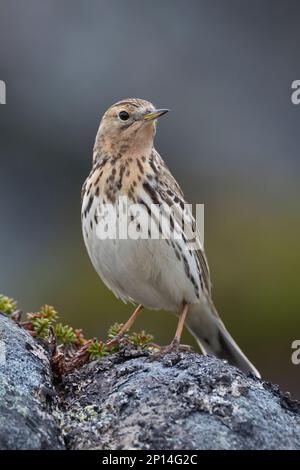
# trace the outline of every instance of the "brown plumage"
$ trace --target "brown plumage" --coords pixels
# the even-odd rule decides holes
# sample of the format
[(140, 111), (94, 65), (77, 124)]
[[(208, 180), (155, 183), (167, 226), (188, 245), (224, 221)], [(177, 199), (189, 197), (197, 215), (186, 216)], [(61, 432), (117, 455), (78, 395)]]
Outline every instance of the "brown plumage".
[[(185, 321), (204, 353), (210, 353), (225, 358), (245, 371), (260, 375), (228, 333), (212, 302), (210, 274), (201, 239), (195, 229), (195, 220), (187, 207), (182, 190), (153, 145), (157, 119), (168, 111), (158, 110), (149, 102), (139, 99), (125, 99), (110, 107), (103, 116), (96, 138), (93, 154), (93, 168), (82, 189), (82, 221), (84, 240), (93, 265), (105, 284), (121, 299), (139, 305), (122, 329), (119, 339), (131, 326), (143, 306), (153, 309), (169, 310), (179, 315), (178, 327), (173, 341), (166, 350), (177, 350), (180, 346), (180, 338)], [(144, 219), (153, 223), (159, 234), (159, 239), (154, 239), (148, 224), (145, 238)], [(103, 237), (114, 221), (115, 226), (111, 237)], [(126, 210), (129, 217), (119, 225)], [(171, 236), (165, 237), (166, 222)], [(120, 236), (123, 229), (127, 230), (127, 237)], [(159, 214), (152, 210), (153, 206), (159, 208)], [(140, 213), (135, 212), (137, 206)]]

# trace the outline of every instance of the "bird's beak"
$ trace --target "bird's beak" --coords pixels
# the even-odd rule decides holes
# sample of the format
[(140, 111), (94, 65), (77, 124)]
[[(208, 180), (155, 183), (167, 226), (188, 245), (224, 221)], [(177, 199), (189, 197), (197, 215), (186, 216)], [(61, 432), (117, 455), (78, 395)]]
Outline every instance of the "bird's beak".
[(152, 111), (151, 112), (147, 111), (143, 114), (143, 120), (154, 120), (160, 117), (170, 111), (168, 110), (170, 109), (156, 109)]

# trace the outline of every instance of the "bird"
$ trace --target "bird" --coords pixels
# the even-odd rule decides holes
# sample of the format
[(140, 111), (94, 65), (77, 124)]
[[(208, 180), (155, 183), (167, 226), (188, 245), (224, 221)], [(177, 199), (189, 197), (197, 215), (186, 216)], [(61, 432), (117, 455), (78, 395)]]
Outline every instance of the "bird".
[[(131, 327), (143, 308), (172, 312), (179, 317), (175, 335), (170, 345), (162, 349), (163, 353), (180, 351), (182, 331), (185, 325), (195, 338), (204, 355), (212, 355), (224, 359), (244, 372), (260, 377), (259, 372), (241, 350), (228, 332), (212, 301), (210, 273), (204, 247), (191, 210), (178, 183), (154, 146), (154, 140), (158, 119), (170, 110), (157, 108), (149, 101), (137, 98), (122, 99), (109, 107), (102, 117), (93, 148), (92, 168), (81, 190), (82, 207), (81, 212), (83, 237), (88, 254), (96, 271), (106, 286), (122, 301), (133, 304), (135, 308), (129, 319), (122, 327), (116, 339), (120, 341)], [(148, 226), (144, 234), (145, 219), (156, 229), (154, 237)], [(173, 236), (167, 236), (163, 226), (169, 228)]]

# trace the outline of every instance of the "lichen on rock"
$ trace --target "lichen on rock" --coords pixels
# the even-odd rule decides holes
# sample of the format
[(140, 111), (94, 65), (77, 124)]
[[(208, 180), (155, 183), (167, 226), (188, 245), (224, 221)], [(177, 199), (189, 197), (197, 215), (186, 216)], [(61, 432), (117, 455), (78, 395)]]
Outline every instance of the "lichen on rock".
[(7, 316), (0, 314), (0, 449), (130, 449), (163, 450), (242, 449), (300, 449), (300, 404), (281, 392), (278, 387), (241, 372), (224, 361), (190, 352), (171, 353), (154, 358), (150, 351), (125, 342), (117, 352), (94, 360), (55, 381), (51, 369), (51, 354), (46, 341), (36, 339)]
[[(300, 449), (300, 410), (295, 408), (295, 404), (279, 392), (277, 388), (265, 383), (253, 376), (247, 376), (225, 362), (212, 357), (206, 357), (190, 352), (168, 354), (159, 360), (153, 361), (147, 353), (129, 348), (101, 361), (95, 361), (65, 377), (62, 385), (64, 405), (64, 421), (62, 426), (68, 448), (77, 449), (176, 449)], [(283, 405), (286, 398), (290, 406)]]
[(0, 313), (0, 347), (1, 351), (0, 358), (0, 449), (64, 449), (64, 443), (60, 431), (52, 414), (55, 404), (56, 393), (53, 385), (48, 352), (42, 344), (35, 340), (31, 336), (8, 317)]

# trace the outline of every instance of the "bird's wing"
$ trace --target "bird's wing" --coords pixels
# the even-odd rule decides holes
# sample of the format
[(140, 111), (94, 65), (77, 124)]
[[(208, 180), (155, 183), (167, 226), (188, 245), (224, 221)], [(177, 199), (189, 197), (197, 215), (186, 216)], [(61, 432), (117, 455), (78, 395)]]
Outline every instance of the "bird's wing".
[(183, 214), (184, 212), (184, 230), (183, 235), (186, 236), (189, 245), (192, 246), (198, 261), (199, 271), (199, 275), (202, 280), (206, 290), (205, 294), (211, 295), (211, 285), (209, 268), (199, 231), (196, 226), (196, 222), (193, 216), (191, 209), (185, 200), (184, 195), (179, 185), (162, 159), (160, 157), (160, 170), (158, 175), (156, 191), (160, 194), (161, 199), (166, 202), (169, 206), (172, 205), (172, 209), (179, 226), (182, 226)]

